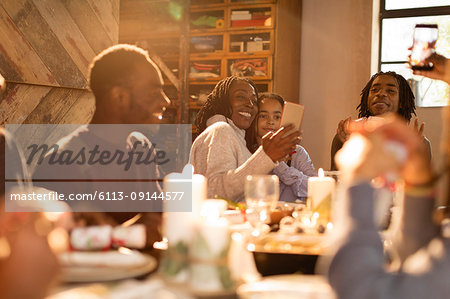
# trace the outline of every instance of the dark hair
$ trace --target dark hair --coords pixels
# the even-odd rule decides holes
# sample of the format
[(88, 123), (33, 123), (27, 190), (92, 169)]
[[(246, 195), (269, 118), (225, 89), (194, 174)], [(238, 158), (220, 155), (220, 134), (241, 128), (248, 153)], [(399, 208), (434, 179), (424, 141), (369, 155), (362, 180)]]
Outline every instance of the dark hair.
[(211, 117), (217, 114), (220, 114), (230, 119), (232, 114), (232, 109), (231, 104), (229, 98), (229, 91), (232, 85), (236, 81), (243, 81), (249, 83), (255, 90), (257, 98), (258, 96), (257, 90), (254, 83), (251, 79), (243, 77), (231, 76), (226, 78), (225, 78), (218, 82), (212, 91), (208, 96), (206, 102), (197, 114), (195, 120), (195, 124), (198, 130), (199, 134), (205, 130), (207, 126), (206, 121)]
[(155, 67), (156, 71), (159, 70), (149, 57), (148, 52), (136, 46), (125, 44), (118, 44), (104, 50), (94, 58), (89, 68), (89, 85), (97, 100), (106, 97), (109, 91), (115, 86), (123, 86), (127, 84), (135, 71), (136, 65), (149, 63)]
[[(251, 153), (254, 153), (258, 147), (257, 140), (257, 128), (258, 116), (254, 119), (254, 120), (251, 125), (246, 131), (246, 137), (245, 135), (246, 143), (247, 147)], [(258, 109), (258, 115), (260, 109), (261, 103), (264, 99), (272, 99), (278, 101), (281, 105), (283, 107), (285, 103), (285, 102), (281, 95), (275, 93), (265, 92), (259, 95), (257, 103)]]
[(386, 72), (382, 72), (380, 71), (372, 76), (371, 78), (364, 88), (361, 93), (361, 101), (356, 109), (360, 108), (359, 109), (359, 117), (367, 117), (372, 116), (369, 110), (367, 101), (371, 86), (374, 80), (378, 77), (382, 75), (387, 75), (392, 77), (396, 79), (399, 85), (399, 108), (396, 113), (405, 119), (409, 122), (413, 114), (416, 115), (415, 110), (415, 98), (413, 93), (408, 83), (404, 77), (392, 71)]
[(264, 92), (263, 94), (262, 92), (258, 98), (258, 107), (259, 107), (262, 100), (266, 99), (270, 99), (277, 100), (281, 105), (283, 107), (285, 102), (281, 95), (274, 93), (268, 92)]

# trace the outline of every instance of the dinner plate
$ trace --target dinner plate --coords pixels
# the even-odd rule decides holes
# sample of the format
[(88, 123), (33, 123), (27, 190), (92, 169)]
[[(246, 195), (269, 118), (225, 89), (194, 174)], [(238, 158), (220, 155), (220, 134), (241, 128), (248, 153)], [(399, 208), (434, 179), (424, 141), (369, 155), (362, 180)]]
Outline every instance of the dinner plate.
[(156, 269), (157, 265), (156, 259), (149, 255), (135, 251), (129, 250), (125, 253), (117, 251), (97, 252), (67, 252), (60, 254), (59, 259), (61, 266), (61, 271), (60, 280), (67, 282), (95, 282), (116, 280), (134, 277), (146, 274)]
[(260, 281), (244, 284), (237, 289), (237, 293), (241, 299), (276, 299), (280, 298), (285, 299), (295, 298), (312, 299), (335, 299), (336, 297), (325, 277), (317, 275), (277, 275), (268, 277)]

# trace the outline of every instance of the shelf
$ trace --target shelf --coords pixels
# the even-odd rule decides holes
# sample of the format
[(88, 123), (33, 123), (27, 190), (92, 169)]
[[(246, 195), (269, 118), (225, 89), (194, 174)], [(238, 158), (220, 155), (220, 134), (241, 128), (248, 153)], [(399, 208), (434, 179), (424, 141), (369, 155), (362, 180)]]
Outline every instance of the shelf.
[(205, 30), (212, 31), (217, 31), (224, 30), (226, 25), (225, 22), (225, 16), (226, 10), (225, 8), (209, 9), (205, 9), (191, 9), (190, 14), (190, 26), (191, 32), (205, 32)]
[(239, 54), (244, 55), (269, 54), (273, 54), (273, 30), (248, 30), (242, 31), (229, 33), (228, 42), (229, 40), (229, 47), (226, 49), (228, 53), (235, 55)]
[(190, 69), (189, 74), (189, 80), (215, 80), (223, 78), (224, 74), (223, 65), (221, 58), (215, 59), (208, 57), (205, 59), (200, 58), (196, 59), (191, 59), (189, 65)]
[(214, 54), (223, 55), (224, 53), (224, 46), (225, 34), (200, 33), (198, 34), (191, 34), (190, 39), (190, 50), (191, 56), (201, 56)]
[(277, 1), (275, 0), (227, 0), (227, 4), (235, 6), (240, 5), (244, 5), (246, 6), (254, 4), (273, 4)]
[(226, 4), (225, 1), (226, 0), (191, 0), (191, 9), (198, 9), (209, 8), (207, 9), (213, 8), (222, 7)]

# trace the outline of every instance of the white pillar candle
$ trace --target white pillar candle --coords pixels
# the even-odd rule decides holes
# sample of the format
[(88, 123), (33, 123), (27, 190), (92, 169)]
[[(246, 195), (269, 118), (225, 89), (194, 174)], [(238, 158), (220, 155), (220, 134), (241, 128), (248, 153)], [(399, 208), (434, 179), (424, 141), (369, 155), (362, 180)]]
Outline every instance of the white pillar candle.
[(188, 242), (190, 241), (192, 229), (192, 224), (200, 215), (201, 206), (207, 195), (207, 182), (204, 176), (197, 174), (193, 174), (194, 170), (192, 164), (187, 164), (184, 168), (182, 173), (171, 173), (164, 178), (164, 192), (184, 192), (184, 196), (191, 196), (192, 206), (192, 212), (170, 212), (176, 209), (177, 201), (168, 201), (164, 203), (165, 216), (164, 217), (164, 233), (170, 242), (175, 243), (181, 240)]
[[(324, 176), (323, 168), (320, 167), (318, 177), (310, 177), (308, 180), (308, 198), (311, 209), (314, 211), (318, 209), (320, 204), (325, 200), (329, 200), (330, 202), (326, 202), (327, 206), (331, 206), (331, 200), (334, 198), (335, 185), (335, 181), (333, 178)], [(329, 215), (319, 215), (322, 216), (329, 217)], [(328, 208), (326, 213), (330, 212)]]
[(202, 216), (198, 224), (196, 232), (190, 247), (189, 255), (191, 260), (190, 271), (190, 285), (194, 290), (204, 292), (215, 292), (229, 289), (234, 285), (228, 267), (228, 252), (230, 244), (230, 233), (227, 220), (219, 216), (223, 213), (224, 201), (220, 200), (208, 200), (203, 203), (201, 213)]
[(190, 196), (192, 212), (172, 212), (177, 210), (178, 201), (168, 201), (164, 202), (163, 234), (168, 239), (168, 248), (162, 262), (161, 270), (164, 275), (171, 280), (177, 282), (186, 282), (188, 277), (187, 258), (187, 252), (192, 240), (194, 234), (195, 222), (200, 217), (201, 204), (206, 198), (206, 178), (201, 175), (193, 175), (194, 170), (192, 164), (187, 164), (184, 168), (182, 173), (171, 173), (164, 178), (164, 192), (184, 192), (183, 196)]

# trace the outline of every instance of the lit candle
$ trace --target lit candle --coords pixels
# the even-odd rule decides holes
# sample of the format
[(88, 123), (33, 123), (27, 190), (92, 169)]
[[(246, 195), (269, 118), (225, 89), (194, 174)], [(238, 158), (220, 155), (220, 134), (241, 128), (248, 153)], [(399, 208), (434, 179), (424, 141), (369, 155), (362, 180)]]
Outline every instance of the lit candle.
[(333, 178), (324, 176), (323, 168), (319, 168), (318, 177), (310, 177), (308, 180), (308, 199), (311, 210), (318, 212), (320, 218), (330, 218), (331, 206), (332, 199), (334, 198), (335, 182)]
[(198, 174), (193, 174), (194, 170), (192, 164), (187, 164), (184, 168), (182, 173), (172, 173), (166, 176), (164, 180), (164, 192), (184, 192), (184, 196), (190, 196), (192, 207), (192, 213), (184, 213), (172, 212), (177, 210), (177, 205), (180, 204), (176, 201), (166, 201), (164, 208), (165, 213), (164, 224), (164, 233), (171, 244), (180, 241), (190, 242), (192, 227), (192, 223), (199, 218), (202, 202), (206, 199), (207, 189), (206, 177)]

